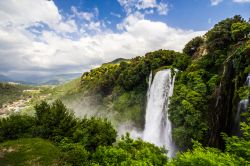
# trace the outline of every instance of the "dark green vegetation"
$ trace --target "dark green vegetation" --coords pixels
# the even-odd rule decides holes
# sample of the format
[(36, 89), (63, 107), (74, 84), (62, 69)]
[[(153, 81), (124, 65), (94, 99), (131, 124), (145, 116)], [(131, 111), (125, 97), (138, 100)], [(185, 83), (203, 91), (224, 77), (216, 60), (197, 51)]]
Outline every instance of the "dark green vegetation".
[[(202, 142), (202, 144), (223, 149), (225, 144), (221, 136), (221, 131), (230, 135), (234, 124), (234, 119), (237, 112), (237, 106), (240, 100), (249, 96), (249, 88), (244, 85), (247, 76), (250, 71), (250, 57), (249, 22), (244, 21), (239, 15), (222, 21), (217, 24), (202, 37), (197, 37), (190, 41), (185, 47), (182, 53), (166, 50), (160, 50), (148, 53), (142, 57), (136, 57), (128, 61), (123, 61), (113, 64), (107, 64), (83, 74), (81, 78), (78, 94), (87, 98), (88, 107), (98, 112), (106, 114), (111, 112), (116, 115), (115, 119), (120, 122), (128, 120), (132, 120), (138, 128), (144, 128), (144, 120), (146, 100), (147, 80), (151, 71), (154, 73), (165, 68), (175, 68), (179, 70), (175, 84), (174, 94), (171, 101), (170, 110), (170, 118), (174, 125), (173, 136), (178, 146), (182, 149), (186, 149), (192, 147), (192, 139)], [(80, 103), (84, 101), (82, 97)]]
[(155, 72), (161, 69), (168, 68), (176, 68), (180, 70), (185, 70), (188, 65), (191, 61), (191, 57), (185, 54), (169, 50), (159, 50), (157, 51), (148, 53), (144, 56), (140, 57), (136, 57), (130, 60), (119, 59), (101, 66), (83, 74), (80, 81), (73, 81), (67, 84), (58, 87), (54, 89), (53, 96), (59, 97), (65, 104), (71, 108), (73, 108), (77, 115), (82, 115), (82, 112), (97, 116), (105, 117), (111, 119), (113, 123), (117, 126), (122, 123), (129, 121), (134, 124), (134, 126), (142, 130), (144, 126), (144, 118), (146, 103), (146, 95), (148, 83), (147, 79), (151, 71)]
[[(249, 71), (250, 57), (250, 41), (248, 35), (250, 31), (250, 24), (246, 22), (239, 16), (234, 16), (236, 17), (224, 20), (216, 24), (214, 28), (207, 32), (203, 38), (198, 37), (189, 42), (183, 50), (191, 56), (192, 56), (192, 61), (185, 71), (179, 72), (175, 85), (174, 94), (171, 101), (170, 112), (170, 117), (174, 125), (173, 135), (176, 142), (180, 147), (185, 149), (192, 146), (191, 139), (200, 140), (203, 144), (224, 149), (224, 142), (221, 136), (221, 132), (224, 132), (230, 135), (234, 124), (234, 120), (237, 110), (237, 106), (240, 100), (239, 90), (246, 92), (247, 88), (244, 84)], [(195, 49), (195, 53), (191, 51)]]
[(77, 107), (84, 109), (88, 108), (88, 113), (93, 112), (104, 116), (112, 114), (112, 120), (119, 122), (132, 121), (135, 125), (137, 127), (142, 129), (144, 125), (144, 120), (147, 86), (147, 79), (151, 71), (156, 71), (162, 68), (177, 68), (180, 70), (184, 70), (192, 59), (187, 55), (173, 51), (165, 50), (160, 50), (155, 52), (149, 53), (142, 57), (136, 57), (129, 61), (124, 61), (114, 64), (106, 64), (83, 74), (80, 81), (80, 88), (73, 88), (79, 90), (76, 93), (69, 91), (69, 95), (64, 96), (60, 99), (72, 108), (75, 108), (74, 104), (78, 99)]
[[(130, 120), (139, 128), (143, 128), (144, 124), (146, 93), (148, 86), (148, 78), (151, 71), (155, 74), (159, 70), (167, 68), (179, 70), (176, 78), (174, 91), (169, 110), (171, 120), (173, 124), (173, 135), (176, 145), (184, 151), (170, 161), (165, 155), (165, 150), (140, 140), (133, 140), (127, 136), (116, 142), (116, 132), (109, 121), (98, 118), (88, 118), (78, 119), (59, 101), (49, 104), (43, 102), (35, 107), (36, 111), (35, 117), (14, 115), (0, 121), (0, 140), (4, 141), (26, 137), (38, 137), (51, 141), (60, 152), (59, 159), (55, 157), (59, 165), (181, 165), (250, 165), (250, 119), (247, 113), (241, 128), (243, 133), (241, 137), (232, 136), (232, 131), (239, 101), (249, 98), (250, 90), (245, 84), (246, 77), (250, 71), (250, 41), (249, 37), (250, 25), (238, 15), (220, 22), (203, 36), (195, 38), (186, 45), (182, 53), (166, 50), (160, 50), (148, 53), (142, 57), (136, 57), (130, 60), (119, 60), (115, 62), (105, 64), (97, 68), (83, 74), (81, 78), (55, 88), (52, 92), (54, 97), (61, 98), (65, 103), (73, 108), (78, 108), (77, 114), (82, 112), (92, 114), (96, 114), (113, 119), (120, 123)], [(47, 93), (51, 93), (50, 88)]]
[(28, 96), (29, 94), (22, 92), (25, 90), (29, 89), (33, 89), (35, 88), (30, 86), (17, 84), (1, 83), (0, 81), (0, 109), (4, 103), (7, 103), (12, 102), (17, 100), (22, 99)]
[(142, 165), (169, 166), (197, 165), (201, 166), (214, 165), (246, 165), (250, 164), (250, 155), (249, 151), (250, 139), (250, 117), (246, 122), (242, 123), (243, 136), (239, 138), (235, 136), (229, 137), (224, 134), (224, 138), (226, 142), (226, 148), (224, 152), (214, 148), (204, 147), (199, 143), (195, 142), (193, 149), (183, 153), (178, 153), (176, 157), (171, 160), (168, 160), (165, 149), (157, 147), (152, 144), (144, 142), (140, 139), (136, 140), (131, 139), (128, 134), (116, 142), (116, 133), (109, 121), (96, 118), (89, 118), (77, 119), (60, 101), (56, 101), (50, 105), (44, 102), (36, 106), (36, 117), (29, 117), (22, 115), (13, 115), (6, 119), (0, 119), (0, 134), (2, 143), (0, 145), (0, 165), (70, 165), (75, 166), (82, 165), (101, 165), (105, 166), (116, 165)]
[(51, 104), (44, 102), (41, 103), (35, 107), (36, 113), (34, 117), (31, 117), (17, 114), (0, 120), (0, 141), (5, 143), (0, 144), (0, 165), (32, 165), (36, 164), (43, 165), (72, 165), (76, 166), (81, 165), (132, 165), (136, 164), (159, 165), (163, 165), (167, 163), (167, 158), (165, 155), (165, 150), (157, 147), (152, 144), (143, 142), (142, 140), (132, 140), (129, 135), (116, 142), (117, 134), (110, 122), (104, 119), (96, 118), (87, 118), (79, 119), (75, 118), (71, 111), (66, 108), (61, 101), (58, 100)]

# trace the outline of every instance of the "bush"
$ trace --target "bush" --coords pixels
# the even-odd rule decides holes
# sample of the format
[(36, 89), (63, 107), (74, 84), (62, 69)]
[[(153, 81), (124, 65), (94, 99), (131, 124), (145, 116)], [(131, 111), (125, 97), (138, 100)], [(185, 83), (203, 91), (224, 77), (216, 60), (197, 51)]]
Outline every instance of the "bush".
[(153, 165), (157, 166), (159, 165), (161, 166), (167, 163), (167, 161), (166, 150), (155, 146), (155, 145), (148, 143), (144, 142), (140, 139), (136, 140), (132, 140), (128, 134), (126, 137), (122, 137), (122, 138), (117, 144), (113, 146), (106, 147), (100, 146), (102, 147), (97, 148), (97, 150), (93, 155), (93, 162), (102, 165), (106, 166), (113, 165)]
[(34, 125), (34, 118), (29, 116), (15, 114), (6, 118), (0, 119), (0, 141), (3, 141), (11, 139), (16, 139), (22, 137), (28, 137), (32, 136), (32, 129)]
[(36, 114), (36, 127), (35, 134), (43, 138), (47, 138), (51, 139), (55, 141), (59, 141), (64, 137), (72, 137), (77, 121), (74, 116), (72, 112), (70, 112), (60, 100), (56, 100), (55, 102), (50, 105), (45, 102), (43, 102), (40, 104), (35, 106)]
[(197, 143), (196, 142), (194, 148), (192, 151), (188, 151), (182, 154), (180, 153), (177, 154), (176, 158), (174, 158), (172, 162), (167, 165), (176, 166), (206, 166), (229, 165), (244, 165), (247, 163), (243, 160), (238, 158), (236, 158), (227, 153), (223, 153), (217, 149), (213, 148), (203, 148), (201, 144)]
[(90, 154), (81, 144), (73, 143), (69, 143), (61, 142), (60, 147), (63, 153), (61, 156), (61, 160), (63, 161), (65, 165), (82, 166), (89, 165), (89, 160)]
[(73, 134), (73, 141), (76, 143), (81, 143), (87, 150), (91, 151), (95, 151), (95, 149), (99, 146), (109, 146), (113, 144), (116, 140), (117, 133), (110, 122), (105, 119), (102, 119), (93, 117), (90, 119), (84, 118), (78, 123), (77, 128)]

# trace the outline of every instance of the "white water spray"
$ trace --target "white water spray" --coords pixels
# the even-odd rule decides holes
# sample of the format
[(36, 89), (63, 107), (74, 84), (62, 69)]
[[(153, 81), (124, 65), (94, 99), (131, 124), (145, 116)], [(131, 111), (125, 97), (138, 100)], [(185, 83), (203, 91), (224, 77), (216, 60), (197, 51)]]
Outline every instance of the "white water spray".
[(153, 80), (152, 84), (151, 85), (152, 76), (152, 72), (150, 75), (149, 82), (149, 86), (147, 96), (148, 99), (147, 104), (146, 114), (145, 127), (143, 135), (143, 140), (153, 143), (158, 146), (165, 146), (168, 151), (168, 157), (173, 157), (175, 154), (175, 146), (173, 142), (172, 141), (172, 128), (171, 123), (168, 116), (168, 107), (170, 103), (170, 97), (172, 96), (174, 87), (175, 76), (171, 77), (171, 71), (172, 70), (168, 69), (167, 70), (163, 70), (156, 73)]

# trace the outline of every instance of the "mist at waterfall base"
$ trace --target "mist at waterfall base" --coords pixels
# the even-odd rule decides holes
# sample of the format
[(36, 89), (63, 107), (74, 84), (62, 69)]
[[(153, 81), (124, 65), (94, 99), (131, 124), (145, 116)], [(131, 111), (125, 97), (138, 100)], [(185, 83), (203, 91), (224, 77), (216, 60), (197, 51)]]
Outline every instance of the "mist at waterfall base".
[(176, 150), (174, 143), (172, 141), (172, 130), (171, 123), (168, 117), (168, 106), (170, 102), (170, 97), (172, 96), (174, 87), (175, 76), (171, 77), (171, 71), (170, 69), (159, 71), (155, 74), (154, 79), (151, 72), (149, 79), (149, 83), (147, 95), (147, 103), (145, 119), (145, 126), (144, 130), (138, 129), (134, 123), (130, 120), (121, 122), (116, 120), (117, 113), (113, 111), (108, 111), (102, 110), (101, 112), (95, 104), (90, 104), (92, 100), (85, 96), (79, 97), (69, 102), (64, 102), (70, 109), (74, 110), (75, 115), (80, 118), (85, 116), (90, 117), (95, 116), (109, 119), (117, 130), (119, 138), (120, 137), (128, 132), (133, 139), (140, 138), (147, 142), (149, 142), (161, 147), (164, 146), (168, 151), (168, 157), (174, 157)]
[[(234, 124), (235, 122), (233, 129), (234, 135), (240, 136), (242, 135), (242, 131), (240, 129), (240, 122), (242, 122), (246, 121), (246, 117), (242, 116), (242, 114), (248, 111), (248, 109), (250, 98), (250, 94), (248, 94), (248, 98), (246, 99), (241, 100), (238, 104), (237, 113), (235, 117), (235, 121)], [(250, 87), (250, 74), (248, 74), (245, 85), (246, 86)]]
[(170, 103), (170, 97), (172, 96), (174, 87), (175, 76), (171, 77), (171, 70), (169, 69), (165, 69), (167, 70), (163, 70), (156, 73), (152, 83), (152, 72), (149, 79), (149, 86), (147, 95), (148, 99), (147, 104), (145, 120), (145, 128), (143, 134), (143, 140), (154, 144), (158, 146), (165, 146), (165, 147), (168, 151), (168, 157), (172, 158), (175, 154), (176, 149), (174, 144), (172, 140), (172, 128), (171, 123), (168, 116), (168, 107)]

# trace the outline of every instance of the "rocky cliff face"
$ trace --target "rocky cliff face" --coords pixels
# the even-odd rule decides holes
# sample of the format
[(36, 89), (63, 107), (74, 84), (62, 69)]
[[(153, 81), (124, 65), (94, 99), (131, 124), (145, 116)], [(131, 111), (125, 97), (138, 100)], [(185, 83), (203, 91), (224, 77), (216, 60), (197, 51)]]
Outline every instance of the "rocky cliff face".
[(223, 132), (229, 135), (234, 134), (233, 127), (235, 122), (234, 120), (237, 113), (237, 106), (240, 101), (239, 90), (240, 88), (244, 87), (244, 83), (248, 74), (247, 72), (247, 68), (249, 65), (250, 55), (245, 50), (239, 53), (231, 56), (224, 61), (223, 65), (223, 71), (221, 74), (220, 84), (219, 85), (211, 96), (209, 103), (210, 116), (211, 118), (209, 122), (210, 129), (209, 132), (209, 136), (208, 145), (224, 149), (224, 142), (221, 136), (222, 131)]
[(208, 145), (223, 148), (223, 142), (221, 136), (221, 132), (230, 133), (231, 128), (232, 124), (233, 121), (231, 120), (232, 116), (233, 108), (233, 104), (232, 100), (234, 95), (235, 88), (234, 84), (232, 80), (234, 79), (235, 75), (235, 73), (233, 69), (232, 61), (228, 61), (230, 62), (227, 62), (223, 65), (224, 69), (222, 75), (219, 87), (217, 87), (209, 102), (209, 110), (211, 110), (210, 115), (211, 119), (210, 120), (210, 125)]

